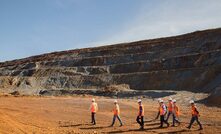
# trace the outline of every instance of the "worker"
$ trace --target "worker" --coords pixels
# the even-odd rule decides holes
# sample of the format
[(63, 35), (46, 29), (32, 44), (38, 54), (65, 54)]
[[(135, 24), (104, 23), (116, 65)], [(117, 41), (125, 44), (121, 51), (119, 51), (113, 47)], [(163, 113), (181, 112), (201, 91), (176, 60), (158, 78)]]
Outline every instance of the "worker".
[(168, 123), (168, 120), (171, 114), (173, 117), (173, 102), (171, 97), (170, 96), (168, 103), (168, 112), (166, 120)]
[(157, 120), (159, 118), (160, 114), (160, 101), (163, 99), (159, 98), (158, 100), (159, 106), (157, 115), (155, 119), (153, 120)]
[(137, 119), (136, 120), (139, 125), (140, 125), (140, 129), (144, 129), (144, 107), (143, 107), (141, 99), (139, 99), (138, 102), (139, 107), (138, 110), (139, 108)]
[(180, 114), (179, 109), (176, 103), (176, 101), (174, 98), (173, 103), (173, 108), (172, 112), (173, 110), (172, 116), (173, 114), (173, 125), (171, 126), (175, 127), (175, 123), (179, 123), (177, 124), (180, 125), (180, 123), (178, 119)]
[(160, 110), (159, 108), (160, 114), (160, 128), (164, 127), (163, 126), (163, 123), (166, 123), (167, 125), (167, 127), (169, 127), (169, 123), (165, 120), (165, 116), (167, 112), (167, 110), (166, 105), (165, 105), (163, 100), (160, 100)]
[(115, 99), (114, 104), (113, 115), (114, 113), (113, 118), (113, 120), (111, 126), (112, 127), (114, 125), (116, 118), (118, 119), (120, 123), (120, 127), (123, 126), (120, 116), (120, 109), (118, 103), (117, 99), (116, 101)]
[(186, 128), (191, 129), (191, 127), (194, 122), (194, 121), (198, 121), (197, 122), (200, 128), (198, 129), (200, 130), (204, 129), (202, 128), (202, 124), (200, 123), (199, 119), (198, 119), (200, 115), (198, 111), (194, 101), (192, 100), (190, 101), (191, 107), (191, 112), (192, 116), (189, 126)]
[(96, 125), (95, 115), (98, 110), (98, 106), (97, 103), (96, 103), (94, 98), (93, 97), (92, 102), (90, 106), (91, 116), (91, 123), (94, 125)]

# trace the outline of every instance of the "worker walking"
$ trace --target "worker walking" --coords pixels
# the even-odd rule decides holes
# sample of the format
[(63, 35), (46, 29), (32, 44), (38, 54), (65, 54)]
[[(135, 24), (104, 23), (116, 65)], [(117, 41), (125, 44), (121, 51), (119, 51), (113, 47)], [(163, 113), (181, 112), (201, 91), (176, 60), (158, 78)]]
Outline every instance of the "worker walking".
[(98, 107), (97, 103), (96, 103), (94, 98), (93, 97), (92, 102), (90, 106), (91, 116), (91, 123), (94, 125), (96, 125), (96, 121), (95, 117), (97, 110), (98, 112)]
[(120, 110), (117, 100), (114, 101), (114, 107), (113, 112), (114, 116), (113, 114), (113, 120), (111, 126), (112, 127), (114, 125), (116, 118), (118, 119), (120, 123), (120, 127), (123, 126), (120, 116)]
[(191, 110), (192, 116), (189, 126), (186, 128), (190, 129), (195, 120), (197, 122), (200, 128), (198, 129), (200, 130), (204, 129), (202, 128), (202, 124), (200, 123), (199, 119), (198, 119), (200, 115), (198, 111), (194, 101), (192, 99), (190, 102), (191, 106)]
[(139, 125), (140, 125), (140, 129), (144, 129), (144, 107), (143, 107), (141, 99), (139, 99), (138, 102), (139, 107), (138, 110), (139, 108), (137, 119), (136, 120)]
[(167, 111), (166, 105), (165, 105), (163, 100), (160, 100), (160, 110), (159, 108), (160, 114), (160, 128), (164, 127), (163, 126), (163, 123), (166, 123), (167, 125), (167, 127), (169, 127), (169, 123), (165, 120), (165, 116)]
[(159, 106), (157, 115), (155, 119), (153, 120), (157, 120), (159, 118), (160, 114), (160, 108), (161, 102), (159, 102), (163, 99), (159, 98), (158, 100)]
[(168, 120), (171, 114), (173, 117), (173, 103), (172, 98), (169, 98), (168, 107), (168, 112), (166, 120), (168, 123)]
[(176, 101), (174, 98), (173, 103), (173, 110), (172, 108), (173, 114), (172, 112), (173, 120), (173, 125), (171, 126), (175, 127), (175, 123), (179, 123), (177, 124), (180, 125), (180, 121), (178, 119), (180, 114), (179, 109), (176, 103)]

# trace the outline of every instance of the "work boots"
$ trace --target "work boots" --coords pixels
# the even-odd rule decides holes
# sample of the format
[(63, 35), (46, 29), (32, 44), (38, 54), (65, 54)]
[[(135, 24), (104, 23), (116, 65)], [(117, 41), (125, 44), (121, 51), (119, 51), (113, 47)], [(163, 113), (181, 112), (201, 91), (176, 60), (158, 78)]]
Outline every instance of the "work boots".
[(143, 130), (144, 128), (144, 126), (142, 126), (141, 125), (140, 130)]
[(203, 130), (202, 126), (201, 124), (199, 130)]

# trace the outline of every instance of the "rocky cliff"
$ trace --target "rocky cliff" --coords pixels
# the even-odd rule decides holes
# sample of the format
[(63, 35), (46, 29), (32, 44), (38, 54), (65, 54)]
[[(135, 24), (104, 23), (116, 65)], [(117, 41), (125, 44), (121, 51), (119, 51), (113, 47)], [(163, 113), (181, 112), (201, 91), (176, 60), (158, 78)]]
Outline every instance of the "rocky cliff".
[(97, 89), (114, 84), (125, 84), (129, 85), (131, 89), (140, 90), (186, 90), (196, 92), (211, 92), (218, 87), (221, 83), (221, 28), (195, 32), (188, 34), (172, 37), (138, 41), (137, 42), (125, 43), (100, 47), (64, 51), (51, 53), (0, 63), (0, 89), (4, 92), (11, 92), (17, 90), (20, 92), (27, 94), (38, 94), (44, 90), (52, 90)]

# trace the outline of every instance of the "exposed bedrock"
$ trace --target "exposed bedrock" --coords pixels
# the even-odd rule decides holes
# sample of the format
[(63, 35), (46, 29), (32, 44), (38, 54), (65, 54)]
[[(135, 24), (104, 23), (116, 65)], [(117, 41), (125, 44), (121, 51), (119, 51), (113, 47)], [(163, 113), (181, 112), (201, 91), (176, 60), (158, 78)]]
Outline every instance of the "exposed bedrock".
[(205, 92), (214, 94), (219, 92), (221, 81), (220, 75), (221, 73), (221, 28), (202, 31), (198, 31), (193, 33), (172, 37), (155, 39), (106, 46), (65, 51), (51, 53), (0, 63), (0, 87), (3, 92), (7, 92), (17, 90), (30, 94), (37, 94), (42, 90), (59, 90), (90, 89), (95, 89), (114, 84), (128, 84), (133, 90), (186, 90), (196, 92)]

